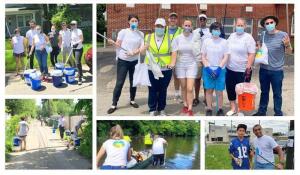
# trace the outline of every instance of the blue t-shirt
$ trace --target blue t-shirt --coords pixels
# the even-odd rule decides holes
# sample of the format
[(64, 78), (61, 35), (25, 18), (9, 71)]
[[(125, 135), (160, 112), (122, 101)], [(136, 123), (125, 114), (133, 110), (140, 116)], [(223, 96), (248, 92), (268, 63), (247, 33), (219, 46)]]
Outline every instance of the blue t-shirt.
[(168, 27), (169, 31), (168, 30), (169, 34), (173, 35), (174, 34), (175, 34), (178, 28), (178, 27), (174, 28), (169, 28)]
[(235, 139), (232, 139), (229, 148), (229, 153), (233, 155), (233, 156), (237, 158), (242, 159), (242, 164), (240, 167), (232, 158), (232, 165), (233, 169), (250, 169), (249, 154), (250, 156), (250, 144), (248, 139), (244, 138), (242, 141), (237, 138), (233, 138)]

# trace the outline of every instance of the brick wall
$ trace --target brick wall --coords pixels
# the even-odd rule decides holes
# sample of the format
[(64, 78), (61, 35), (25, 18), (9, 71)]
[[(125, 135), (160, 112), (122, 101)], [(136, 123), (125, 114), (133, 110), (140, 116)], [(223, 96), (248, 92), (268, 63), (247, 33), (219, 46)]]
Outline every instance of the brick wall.
[[(196, 4), (172, 4), (170, 9), (161, 9), (161, 6), (158, 4), (137, 4), (133, 7), (126, 7), (126, 4), (107, 4), (107, 30), (108, 36), (114, 38), (119, 30), (128, 27), (127, 19), (129, 14), (137, 14), (140, 20), (139, 28), (146, 33), (150, 32), (154, 27), (154, 23), (156, 18), (161, 17), (167, 19), (170, 12), (176, 12), (179, 16), (179, 24), (183, 24), (182, 23), (185, 17), (195, 17), (198, 15), (197, 8), (200, 13), (199, 7), (199, 3), (196, 7)], [(274, 15), (279, 17), (280, 21), (278, 27), (281, 30), (291, 32), (290, 27), (292, 16), (294, 13), (294, 5), (289, 5), (289, 25), (287, 30), (286, 13), (286, 5), (284, 4), (241, 4), (227, 4), (229, 5), (221, 4), (208, 4), (206, 13), (208, 17), (216, 18), (219, 22), (223, 19), (226, 10), (226, 18), (235, 18), (240, 17), (253, 19), (253, 35), (256, 39), (258, 32), (258, 21), (262, 18), (268, 15)], [(253, 6), (253, 12), (246, 12), (246, 6)]]

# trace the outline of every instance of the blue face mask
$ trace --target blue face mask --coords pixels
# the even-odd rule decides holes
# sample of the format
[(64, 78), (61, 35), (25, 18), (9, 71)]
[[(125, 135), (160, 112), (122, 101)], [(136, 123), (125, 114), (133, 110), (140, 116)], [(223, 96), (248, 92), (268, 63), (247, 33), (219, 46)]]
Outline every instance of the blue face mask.
[(275, 28), (275, 23), (272, 24), (266, 25), (265, 26), (266, 30), (269, 32), (274, 30)]
[(236, 29), (236, 33), (239, 34), (243, 34), (244, 32), (244, 28), (242, 27), (238, 27), (237, 25)]
[(165, 31), (165, 29), (163, 28), (157, 28), (159, 27), (155, 28), (155, 32), (157, 36), (163, 36)]
[(212, 30), (212, 35), (216, 37), (219, 37), (221, 35), (221, 31), (219, 30)]
[(138, 23), (136, 22), (131, 22), (130, 24), (130, 28), (133, 30), (137, 29)]

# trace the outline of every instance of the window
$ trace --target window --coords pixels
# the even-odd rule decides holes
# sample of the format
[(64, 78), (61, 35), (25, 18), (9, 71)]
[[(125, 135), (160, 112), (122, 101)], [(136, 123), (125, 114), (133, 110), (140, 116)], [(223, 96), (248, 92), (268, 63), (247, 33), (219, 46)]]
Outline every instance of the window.
[(212, 23), (216, 22), (216, 18), (212, 18), (208, 17), (207, 20), (206, 26), (209, 28)]
[(126, 4), (126, 7), (130, 8), (134, 8), (135, 6), (135, 4)]
[[(226, 18), (224, 19), (223, 17), (222, 21), (223, 27), (224, 25), (225, 38), (227, 39), (231, 33), (235, 32), (235, 18)], [(252, 34), (253, 32), (253, 19), (246, 19), (246, 22), (247, 26), (245, 30), (245, 32)]]
[(246, 32), (252, 34), (253, 32), (253, 19), (246, 19), (247, 28), (245, 30)]
[(33, 15), (31, 14), (26, 14), (22, 15), (17, 15), (17, 26), (20, 27), (24, 27), (29, 26), (29, 21), (33, 19)]
[(161, 4), (161, 8), (164, 9), (171, 9), (171, 4)]
[(294, 36), (295, 23), (294, 22), (294, 15), (292, 16), (291, 29), (291, 35)]

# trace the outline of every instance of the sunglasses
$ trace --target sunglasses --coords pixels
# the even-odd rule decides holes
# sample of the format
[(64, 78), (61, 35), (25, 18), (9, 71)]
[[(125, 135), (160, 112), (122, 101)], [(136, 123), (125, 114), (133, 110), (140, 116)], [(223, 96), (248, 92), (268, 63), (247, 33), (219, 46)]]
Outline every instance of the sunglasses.
[(201, 17), (200, 20), (201, 21), (206, 21), (206, 18)]
[(265, 25), (273, 24), (275, 22), (273, 21), (269, 22), (266, 22)]

